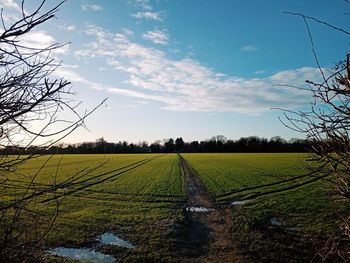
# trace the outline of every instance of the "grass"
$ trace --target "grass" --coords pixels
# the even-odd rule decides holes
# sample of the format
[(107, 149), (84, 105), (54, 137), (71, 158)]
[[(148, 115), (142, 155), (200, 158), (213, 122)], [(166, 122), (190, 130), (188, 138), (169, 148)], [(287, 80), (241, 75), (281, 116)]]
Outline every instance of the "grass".
[[(247, 200), (243, 205), (233, 206), (234, 217), (241, 230), (241, 242), (257, 262), (276, 262), (287, 261), (281, 254), (281, 250), (288, 258), (288, 262), (300, 262), (301, 257), (311, 260), (315, 254), (314, 245), (309, 241), (313, 238), (321, 239), (332, 234), (342, 221), (341, 216), (348, 215), (349, 204), (337, 201), (332, 193), (333, 185), (323, 180), (315, 182), (296, 188), (272, 194), (266, 194), (310, 180), (310, 176), (301, 176), (308, 172), (305, 168), (305, 154), (183, 154), (184, 157), (205, 183), (212, 195), (219, 204), (227, 204), (237, 200)], [(297, 180), (289, 180), (296, 177), (301, 177)], [(288, 241), (295, 239), (292, 243)]]
[[(124, 262), (137, 262), (141, 258), (150, 261), (171, 262), (173, 241), (169, 239), (172, 224), (184, 216), (182, 208), (186, 202), (185, 186), (179, 163), (179, 157), (175, 154), (113, 154), (109, 155), (68, 155), (38, 158), (21, 165), (17, 171), (8, 175), (6, 191), (2, 191), (2, 202), (9, 201), (25, 191), (28, 184), (32, 179), (35, 188), (29, 191), (27, 195), (38, 193), (48, 186), (54, 184), (59, 186), (54, 193), (44, 193), (36, 197), (32, 203), (40, 213), (50, 213), (54, 211), (56, 202), (59, 201), (59, 215), (52, 230), (45, 240), (45, 245), (49, 247), (62, 246), (96, 246), (96, 236), (110, 230), (138, 246), (133, 252), (122, 250)], [(203, 181), (218, 204), (226, 205), (236, 200), (248, 200), (245, 204), (231, 207), (240, 234), (239, 238), (243, 248), (249, 252), (255, 262), (282, 262), (281, 253), (290, 252), (290, 262), (298, 261), (301, 256), (308, 259), (311, 254), (307, 250), (310, 244), (303, 243), (307, 238), (331, 234), (339, 223), (340, 216), (348, 213), (349, 205), (334, 201), (330, 191), (331, 187), (326, 181), (319, 181), (294, 189), (278, 193), (265, 195), (269, 192), (285, 188), (300, 182), (305, 182), (310, 177), (301, 177), (305, 172), (305, 154), (182, 154), (195, 172)], [(298, 236), (294, 243), (286, 242), (292, 237)], [(113, 250), (109, 253), (121, 253), (120, 249)], [(289, 180), (299, 175), (299, 180)], [(71, 177), (70, 184), (65, 183)], [(26, 222), (31, 221), (29, 216)]]
[(303, 160), (304, 154), (260, 154), (246, 153), (244, 154), (183, 154), (185, 158), (205, 183), (212, 195), (216, 198), (227, 195), (228, 197), (231, 192), (275, 182), (280, 179), (284, 179), (290, 176), (295, 176), (303, 173), (305, 164)]
[[(59, 188), (54, 199), (70, 196), (76, 197), (99, 198), (101, 194), (114, 198), (127, 198), (136, 199), (139, 195), (143, 201), (147, 200), (160, 199), (168, 200), (169, 199), (181, 201), (185, 197), (184, 188), (182, 177), (180, 172), (179, 161), (176, 155), (144, 154), (130, 154), (126, 155), (70, 155), (56, 156), (52, 158), (42, 157), (29, 161), (17, 169), (16, 173), (12, 173), (9, 177), (7, 184), (8, 189), (12, 189), (9, 193), (14, 193), (23, 192), (30, 181), (36, 186), (36, 190), (55, 184)], [(45, 166), (40, 170), (41, 165)]]
[[(249, 214), (253, 221), (263, 217), (278, 218), (282, 221), (290, 225), (302, 225), (305, 229), (316, 232), (329, 231), (333, 229), (334, 221), (328, 219), (333, 219), (337, 213), (342, 213), (345, 208), (342, 202), (337, 202), (330, 198), (332, 186), (327, 181), (318, 181), (298, 188), (271, 194), (265, 194), (267, 193), (297, 185), (310, 179), (310, 177), (301, 177), (309, 172), (305, 168), (305, 154), (183, 154), (196, 173), (200, 176), (207, 186), (210, 192), (219, 203), (223, 203), (238, 200), (250, 200), (244, 208)], [(296, 177), (300, 177), (298, 180), (290, 180)], [(258, 198), (252, 198), (252, 197), (262, 196)]]
[[(34, 199), (37, 212), (49, 213), (54, 211), (56, 202), (59, 201), (59, 215), (54, 226), (44, 242), (48, 246), (94, 246), (97, 236), (104, 232), (111, 231), (131, 241), (138, 247), (134, 253), (141, 253), (143, 257), (161, 255), (161, 258), (167, 258), (170, 244), (165, 239), (167, 229), (174, 221), (182, 216), (180, 208), (186, 199), (182, 175), (180, 169), (179, 160), (176, 154), (127, 154), (123, 155), (73, 155), (55, 156), (49, 160), (44, 156), (24, 164), (14, 173), (9, 176), (7, 199), (11, 199), (25, 190), (28, 183), (38, 171), (40, 171), (32, 182), (35, 187), (29, 194), (35, 194), (54, 182), (57, 185), (61, 185), (54, 194), (46, 193)], [(73, 177), (73, 181), (66, 185), (66, 180)], [(135, 254), (129, 256), (127, 251), (126, 256), (133, 258)], [(43, 170), (38, 169), (45, 163)]]

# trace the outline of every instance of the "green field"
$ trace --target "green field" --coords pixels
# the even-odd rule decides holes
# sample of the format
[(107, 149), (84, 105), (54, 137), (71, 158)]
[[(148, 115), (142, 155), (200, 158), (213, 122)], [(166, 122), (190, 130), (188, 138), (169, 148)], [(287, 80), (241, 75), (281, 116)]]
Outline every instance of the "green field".
[[(35, 186), (26, 192), (26, 196), (36, 196), (31, 203), (39, 212), (50, 213), (54, 211), (59, 200), (59, 215), (52, 230), (44, 240), (46, 247), (67, 246), (77, 247), (93, 245), (98, 235), (110, 231), (117, 233), (137, 246), (134, 251), (123, 251), (125, 259), (131, 260), (138, 257), (168, 261), (172, 258), (172, 247), (171, 228), (174, 223), (183, 220), (186, 201), (186, 192), (179, 156), (175, 154), (113, 154), (109, 155), (68, 155), (38, 158), (25, 163), (14, 172), (9, 174), (6, 184), (6, 191), (2, 191), (3, 202), (9, 202), (25, 192), (29, 183)], [(290, 234), (305, 237), (331, 233), (338, 223), (339, 218), (338, 214), (344, 213), (349, 207), (330, 198), (330, 185), (324, 181), (319, 181), (289, 190), (289, 186), (298, 186), (311, 178), (303, 176), (307, 171), (305, 167), (305, 154), (182, 154), (193, 170), (202, 180), (218, 205), (231, 207), (240, 234), (239, 239), (249, 254), (258, 255), (259, 261), (267, 260), (277, 254), (284, 253), (285, 247), (278, 243)], [(246, 200), (244, 204), (230, 206), (230, 202)], [(42, 192), (50, 185), (54, 185), (54, 192)], [(284, 230), (278, 235), (268, 235), (277, 231)], [(266, 234), (267, 229), (272, 230)]]
[[(342, 222), (341, 215), (347, 215), (350, 205), (336, 200), (332, 184), (324, 180), (312, 182), (315, 178), (308, 175), (310, 171), (306, 167), (306, 154), (248, 154), (187, 154), (183, 155), (197, 175), (205, 182), (209, 191), (218, 204), (228, 204), (234, 201), (240, 201), (244, 200), (244, 204), (232, 206), (233, 213), (241, 235), (241, 241), (246, 249), (254, 256), (257, 262), (277, 262), (281, 261), (300, 262), (301, 257), (305, 257), (305, 261), (311, 261), (315, 253), (309, 251), (317, 246), (311, 242), (312, 237), (323, 237), (331, 235)], [(288, 257), (288, 259), (281, 257), (281, 253)]]
[[(160, 242), (165, 244), (163, 233), (168, 225), (181, 216), (181, 207), (186, 200), (182, 175), (180, 169), (179, 160), (177, 154), (126, 154), (124, 155), (69, 155), (38, 158), (24, 164), (14, 173), (10, 175), (7, 184), (7, 198), (12, 198), (25, 191), (28, 184), (33, 178), (33, 174), (37, 174), (32, 183), (36, 188), (30, 192), (39, 192), (54, 182), (57, 187), (56, 193), (46, 193), (35, 198), (32, 203), (35, 203), (36, 211), (44, 212), (49, 214), (55, 210), (57, 201), (59, 201), (59, 215), (53, 228), (45, 241), (47, 246), (64, 246), (69, 245), (74, 247), (93, 243), (99, 234), (110, 231), (115, 232), (138, 245), (138, 251), (146, 257), (153, 257), (154, 247), (159, 247)], [(159, 249), (162, 257), (167, 257), (166, 253)], [(38, 168), (45, 164), (41, 170)]]
[[(308, 231), (331, 231), (333, 227), (334, 221), (328, 220), (344, 208), (343, 204), (339, 202), (335, 202), (330, 198), (332, 186), (325, 181), (318, 181), (308, 184), (302, 185), (309, 182), (312, 177), (306, 176), (309, 172), (306, 168), (305, 154), (249, 154), (184, 154), (183, 156), (189, 163), (198, 176), (204, 181), (213, 197), (220, 203), (227, 203), (238, 200), (248, 200), (242, 207), (247, 216), (252, 217), (253, 223), (257, 220), (267, 220), (274, 218), (290, 226), (299, 226)], [(293, 186), (297, 188), (288, 190)]]
[(228, 199), (232, 199), (234, 193), (244, 189), (264, 185), (299, 175), (305, 174), (305, 164), (304, 159), (305, 155), (301, 154), (255, 154), (249, 153), (247, 154), (185, 154), (183, 155), (195, 171), (202, 179), (208, 187), (212, 195), (219, 200), (224, 196)]

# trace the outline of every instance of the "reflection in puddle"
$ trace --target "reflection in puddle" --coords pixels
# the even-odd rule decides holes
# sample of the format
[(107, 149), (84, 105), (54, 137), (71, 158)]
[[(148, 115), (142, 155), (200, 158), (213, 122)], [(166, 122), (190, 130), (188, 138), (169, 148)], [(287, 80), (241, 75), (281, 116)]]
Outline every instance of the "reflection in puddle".
[(212, 212), (216, 209), (201, 207), (188, 207), (187, 206), (186, 211), (192, 212), (194, 212), (205, 213)]
[(270, 221), (271, 224), (275, 226), (281, 226), (282, 225), (281, 222), (279, 222), (277, 218), (271, 218)]
[(135, 248), (130, 242), (126, 241), (111, 233), (103, 233), (99, 238), (102, 244), (111, 245), (115, 245), (121, 247), (129, 248), (130, 249)]
[(60, 247), (48, 251), (50, 254), (60, 256), (66, 257), (77, 260), (93, 262), (98, 263), (112, 263), (117, 262), (116, 259), (112, 256), (103, 254), (92, 249), (82, 248), (79, 249), (75, 248), (70, 248)]
[(238, 205), (243, 204), (246, 202), (244, 201), (243, 201), (238, 200), (234, 201), (230, 204), (233, 205)]

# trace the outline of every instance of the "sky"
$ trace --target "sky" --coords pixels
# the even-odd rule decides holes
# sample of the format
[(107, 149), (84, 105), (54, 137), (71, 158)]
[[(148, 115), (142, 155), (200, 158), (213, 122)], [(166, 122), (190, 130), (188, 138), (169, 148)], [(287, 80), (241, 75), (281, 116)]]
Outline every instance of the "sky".
[[(334, 25), (347, 29), (350, 7), (344, 0), (265, 0), (185, 0), (69, 0), (63, 4), (55, 17), (28, 34), (25, 40), (32, 45), (49, 45), (53, 43), (69, 43), (53, 55), (63, 64), (52, 77), (62, 77), (72, 82), (72, 88), (76, 93), (74, 99), (83, 103), (78, 107), (81, 112), (92, 109), (107, 97), (107, 102), (86, 120), (87, 128), (80, 128), (63, 140), (68, 143), (91, 141), (101, 137), (112, 142), (127, 140), (131, 142), (147, 141), (152, 142), (158, 139), (182, 137), (186, 141), (208, 139), (216, 135), (224, 135), (232, 140), (245, 136), (255, 136), (266, 137), (281, 136), (287, 139), (304, 136), (284, 127), (278, 118), (284, 114), (275, 108), (291, 110), (306, 110), (312, 101), (310, 93), (286, 85), (305, 87), (305, 80), (318, 80), (320, 76), (311, 48), (310, 41), (303, 19), (284, 12), (298, 12), (324, 20)], [(348, 36), (313, 21), (308, 21), (322, 69), (331, 69), (349, 50)], [(0, 0), (5, 18), (10, 22), (12, 15), (18, 14), (21, 1), (9, 0)], [(33, 10), (41, 1), (25, 1), (25, 11)], [(60, 1), (47, 0), (42, 10), (48, 10)]]

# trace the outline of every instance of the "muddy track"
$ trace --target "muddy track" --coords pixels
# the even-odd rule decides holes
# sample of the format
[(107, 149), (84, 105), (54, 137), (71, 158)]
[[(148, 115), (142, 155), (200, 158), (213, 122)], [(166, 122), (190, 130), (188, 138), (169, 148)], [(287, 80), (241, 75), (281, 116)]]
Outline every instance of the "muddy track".
[[(232, 212), (230, 208), (224, 208), (217, 206), (201, 179), (194, 173), (189, 165), (180, 154), (180, 161), (185, 183), (188, 201), (184, 209), (185, 217), (183, 221), (178, 223), (174, 226), (176, 254), (179, 262), (243, 262), (243, 257), (241, 257), (235, 241), (234, 228), (232, 217)], [(208, 212), (194, 212), (189, 210), (190, 207), (196, 207), (209, 208)]]

